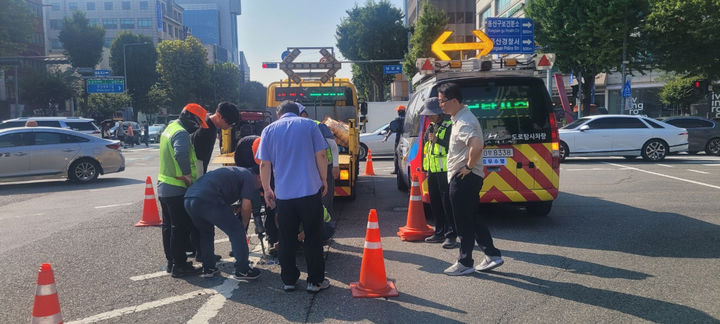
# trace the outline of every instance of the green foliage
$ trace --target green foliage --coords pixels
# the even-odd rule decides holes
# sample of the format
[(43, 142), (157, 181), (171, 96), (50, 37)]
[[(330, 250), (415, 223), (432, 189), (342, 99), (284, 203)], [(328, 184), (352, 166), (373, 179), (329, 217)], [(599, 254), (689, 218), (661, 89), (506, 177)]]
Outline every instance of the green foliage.
[(249, 82), (244, 82), (240, 87), (239, 100), (236, 104), (239, 108), (243, 109), (254, 110), (265, 110), (266, 106), (266, 87), (260, 83), (255, 81), (251, 81)]
[(648, 40), (648, 46), (658, 67), (668, 71), (672, 71), (686, 75), (693, 74), (702, 75), (713, 80), (720, 79), (720, 0), (656, 0), (651, 2), (651, 12), (647, 19), (644, 32), (645, 36)]
[(422, 13), (419, 17), (410, 40), (410, 50), (405, 56), (403, 67), (404, 73), (411, 79), (417, 72), (416, 61), (418, 58), (433, 57), (431, 49), (432, 44), (442, 33), (446, 27), (448, 19), (444, 12), (440, 11), (427, 1), (424, 1), (422, 5)]
[(165, 88), (159, 85), (160, 84), (156, 84), (152, 86), (147, 95), (147, 103), (148, 107), (152, 107), (151, 111), (148, 111), (148, 113), (156, 113), (162, 108), (167, 108), (170, 104), (170, 99)]
[(127, 94), (94, 94), (89, 94), (88, 101), (88, 111), (83, 114), (86, 116), (93, 116), (100, 120), (112, 118), (114, 112), (119, 111), (130, 105), (131, 97)]
[[(127, 91), (133, 99), (134, 110), (145, 113), (149, 113), (157, 108), (149, 104), (147, 97), (148, 93), (157, 80), (157, 75), (156, 68), (158, 55), (151, 37), (144, 35), (137, 35), (127, 31), (123, 31), (114, 39), (110, 48), (110, 56), (109, 63), (114, 75), (122, 77), (125, 73), (124, 66), (127, 65), (127, 79), (126, 81)], [(123, 58), (123, 47), (125, 56)], [(127, 44), (136, 44), (124, 46)]]
[(83, 11), (74, 11), (72, 18), (65, 18), (64, 23), (59, 35), (59, 39), (62, 43), (66, 53), (73, 67), (88, 67), (93, 68), (100, 62), (102, 55), (102, 49), (104, 42), (105, 31), (102, 26), (90, 25)]
[(21, 54), (31, 41), (31, 37), (35, 27), (34, 19), (31, 11), (24, 0), (0, 0), (0, 36), (0, 56), (11, 56)]
[[(403, 25), (403, 14), (399, 9), (395, 8), (387, 1), (376, 2), (370, 1), (363, 7), (355, 6), (353, 9), (346, 11), (347, 15), (338, 26), (336, 32), (337, 47), (345, 58), (352, 60), (365, 60), (396, 59), (404, 57), (407, 50), (407, 30)], [(366, 78), (371, 81), (373, 86), (362, 90), (362, 92), (368, 91), (369, 99), (376, 101), (384, 101), (385, 88), (392, 80), (392, 76), (383, 75), (383, 65), (388, 63), (364, 63), (358, 65), (359, 69), (353, 69), (354, 78)]]
[(631, 68), (641, 69), (644, 63), (645, 45), (641, 39), (639, 31), (648, 12), (648, 0), (534, 0), (528, 5), (526, 12), (535, 22), (535, 39), (543, 48), (543, 52), (556, 53), (555, 66), (562, 71), (573, 71), (581, 73), (585, 82), (582, 88), (584, 96), (583, 107), (589, 107), (592, 88), (596, 74), (620, 68), (622, 61), (623, 40), (627, 39), (627, 57)]
[(686, 77), (680, 76), (676, 76), (667, 80), (665, 85), (659, 94), (660, 99), (664, 104), (676, 106), (675, 107), (687, 109), (692, 104), (697, 102), (704, 97), (702, 94), (696, 92), (693, 86), (693, 81), (701, 78), (694, 76)]
[(210, 69), (207, 63), (207, 52), (197, 38), (190, 36), (184, 40), (164, 41), (158, 44), (158, 61), (157, 70), (170, 100), (171, 108), (168, 113), (178, 113), (184, 105), (190, 102), (194, 102), (207, 106), (210, 77)]
[(231, 63), (226, 62), (224, 63), (218, 63), (211, 66), (211, 90), (213, 99), (209, 107), (216, 107), (219, 102), (226, 101), (235, 103), (239, 102), (240, 96), (240, 88), (244, 80), (242, 72), (239, 67)]
[(77, 78), (73, 76), (72, 70), (66, 71), (26, 71), (26, 77), (20, 79), (20, 96), (23, 102), (28, 105), (33, 109), (48, 109), (51, 103), (60, 103), (76, 95), (79, 91), (79, 83)]

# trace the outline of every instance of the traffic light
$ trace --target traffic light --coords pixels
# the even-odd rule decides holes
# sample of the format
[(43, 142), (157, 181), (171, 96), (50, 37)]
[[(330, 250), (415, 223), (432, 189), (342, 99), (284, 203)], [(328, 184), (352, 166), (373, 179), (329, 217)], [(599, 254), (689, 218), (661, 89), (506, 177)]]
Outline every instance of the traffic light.
[(278, 64), (274, 62), (263, 62), (262, 65), (263, 69), (276, 69), (278, 68)]
[(706, 94), (708, 91), (708, 87), (709, 83), (708, 80), (695, 80), (692, 82), (692, 86), (696, 94)]

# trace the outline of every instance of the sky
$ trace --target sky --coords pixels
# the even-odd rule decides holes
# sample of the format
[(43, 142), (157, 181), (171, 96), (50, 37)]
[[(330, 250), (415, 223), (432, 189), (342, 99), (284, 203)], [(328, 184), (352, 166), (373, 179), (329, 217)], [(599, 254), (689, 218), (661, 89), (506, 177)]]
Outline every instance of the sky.
[[(365, 4), (367, 0), (244, 0), (242, 4), (242, 13), (238, 18), (239, 50), (244, 52), (247, 61), (250, 67), (250, 77), (252, 81), (257, 81), (266, 86), (270, 83), (286, 78), (286, 74), (278, 69), (262, 69), (262, 62), (281, 62), (281, 53), (289, 47), (335, 47), (335, 56), (340, 60), (344, 60), (336, 47), (335, 31), (337, 26), (346, 15), (346, 11), (353, 8), (356, 3), (361, 6)], [(294, 61), (299, 62), (317, 62), (322, 55), (315, 53), (304, 53)], [(349, 64), (343, 64), (342, 68), (336, 75), (340, 77), (351, 78), (351, 68)], [(403, 11), (403, 0), (390, 0), (390, 4)]]

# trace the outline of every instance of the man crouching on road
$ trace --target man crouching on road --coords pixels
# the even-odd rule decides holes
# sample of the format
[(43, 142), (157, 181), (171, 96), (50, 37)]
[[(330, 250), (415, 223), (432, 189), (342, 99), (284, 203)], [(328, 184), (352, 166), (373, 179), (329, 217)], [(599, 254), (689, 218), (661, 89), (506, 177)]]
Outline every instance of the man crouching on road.
[[(457, 234), (460, 241), (459, 257), (456, 263), (444, 270), (445, 274), (453, 276), (470, 274), (474, 271), (488, 271), (503, 264), (500, 251), (494, 247), (491, 235), (483, 219), (475, 219), (485, 215), (480, 215), (478, 199), (483, 182), (483, 176), (482, 151), (484, 146), (482, 130), (477, 117), (462, 104), (462, 96), (460, 86), (454, 83), (446, 83), (438, 86), (438, 97), (441, 109), (444, 113), (451, 115), (452, 127), (447, 158), (447, 173), (449, 184), (449, 194), (456, 226)], [(485, 258), (473, 269), (472, 253), (474, 246), (474, 238), (485, 253)]]
[[(321, 199), (327, 192), (327, 159), (326, 152), (327, 144), (315, 122), (309, 119), (298, 117), (299, 109), (295, 102), (285, 101), (278, 106), (278, 120), (269, 125), (263, 130), (257, 156), (260, 161), (260, 173), (267, 205), (273, 208), (277, 197), (277, 211), (280, 228), (279, 257), (284, 291), (294, 290), (300, 274), (295, 261), (298, 227), (302, 223), (305, 232), (304, 251), (308, 271), (307, 292), (317, 292), (330, 286), (329, 280), (324, 278), (325, 263), (322, 253), (323, 225), (323, 207)], [(271, 172), (274, 172), (276, 193), (270, 186)]]
[[(234, 278), (242, 280), (253, 280), (260, 276), (259, 270), (250, 267), (248, 261), (249, 251), (246, 238), (246, 231), (252, 211), (251, 200), (258, 195), (257, 190), (260, 184), (259, 177), (247, 169), (239, 167), (222, 167), (209, 172), (197, 180), (186, 192), (184, 204), (186, 209), (199, 233), (199, 243), (203, 258), (203, 272), (202, 277), (212, 277), (218, 273), (214, 250), (214, 226), (220, 228), (229, 238), (236, 261)], [(238, 219), (233, 211), (232, 204), (241, 199), (241, 211), (242, 221)]]

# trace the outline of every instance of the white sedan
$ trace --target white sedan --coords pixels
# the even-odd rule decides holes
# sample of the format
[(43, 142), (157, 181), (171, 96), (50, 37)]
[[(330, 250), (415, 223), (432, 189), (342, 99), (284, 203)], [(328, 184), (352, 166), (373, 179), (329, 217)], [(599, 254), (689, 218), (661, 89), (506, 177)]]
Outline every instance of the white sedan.
[(569, 156), (623, 156), (631, 160), (641, 155), (645, 161), (661, 161), (670, 153), (688, 151), (688, 134), (686, 129), (676, 127), (647, 117), (631, 115), (596, 115), (581, 118), (567, 125), (559, 130), (560, 142), (560, 157), (562, 161)]
[(395, 140), (393, 134), (384, 143), (383, 140), (389, 131), (389, 123), (388, 123), (369, 133), (359, 134), (360, 145), (358, 155), (360, 160), (365, 160), (369, 148), (373, 156), (392, 156), (394, 153), (394, 144)]

